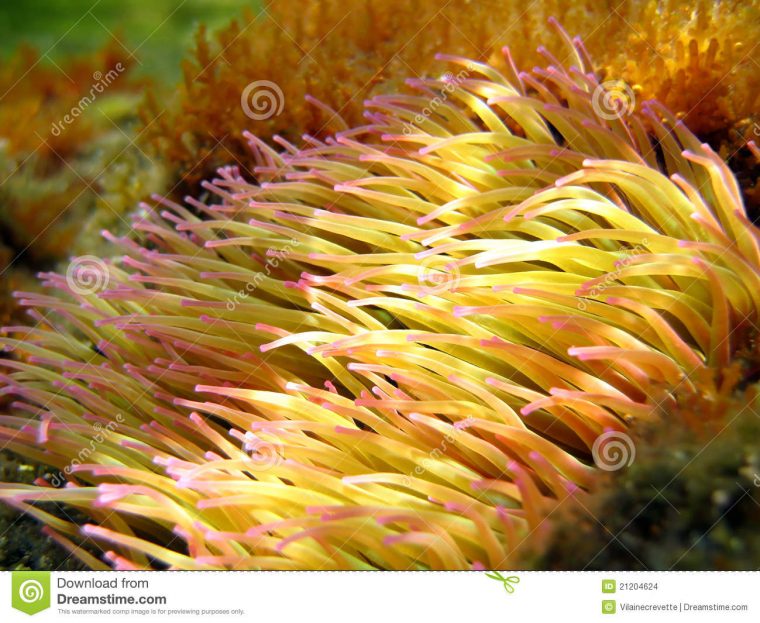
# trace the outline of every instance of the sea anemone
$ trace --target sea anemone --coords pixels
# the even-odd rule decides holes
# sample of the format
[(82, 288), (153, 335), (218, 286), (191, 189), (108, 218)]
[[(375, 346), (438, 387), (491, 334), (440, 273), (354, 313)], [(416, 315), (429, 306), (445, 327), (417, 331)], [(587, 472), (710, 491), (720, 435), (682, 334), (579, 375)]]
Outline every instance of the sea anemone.
[[(716, 147), (727, 142), (729, 130), (740, 124), (758, 122), (760, 75), (754, 62), (760, 30), (760, 3), (756, 0), (696, 0), (686, 3), (669, 0), (617, 0), (613, 3), (545, 0), (526, 9), (523, 2), (503, 0), (419, 0), (412, 5), (404, 0), (361, 0), (354, 2), (295, 0), (266, 2), (210, 39), (203, 28), (199, 31), (195, 53), (184, 63), (184, 79), (174, 98), (158, 90), (142, 112), (146, 125), (144, 134), (166, 161), (177, 167), (176, 173), (194, 184), (221, 165), (237, 160), (244, 173), (250, 168), (250, 154), (238, 128), (245, 127), (266, 141), (276, 133), (295, 141), (304, 131), (322, 138), (339, 128), (333, 109), (352, 126), (363, 122), (363, 100), (373, 95), (397, 93), (407, 76), (425, 78), (440, 72), (433, 54), (441, 50), (490, 63), (503, 72), (508, 70), (499, 51), (503, 41), (519, 41), (512, 51), (516, 64), (522, 68), (546, 63), (542, 47), (558, 50), (562, 38), (546, 27), (547, 18), (554, 16), (570, 30), (582, 36), (602, 78), (631, 100), (659, 99), (693, 131)], [(252, 118), (237, 104), (247, 85), (263, 81), (275, 83), (284, 106), (275, 114)], [(313, 106), (305, 96), (312, 96), (328, 107)]]
[[(733, 374), (732, 359), (753, 335), (760, 295), (758, 232), (746, 217), (736, 180), (722, 160), (661, 105), (649, 100), (633, 112), (611, 94), (592, 71), (584, 46), (560, 30), (572, 61), (519, 73), (506, 49), (504, 71), (456, 56), (440, 56), (452, 69), (438, 79), (410, 79), (408, 93), (375, 96), (365, 104), (367, 123), (322, 139), (306, 135), (300, 148), (277, 136), (281, 151), (246, 133), (256, 166), (254, 182), (232, 165), (204, 184), (207, 200), (188, 198), (186, 206), (158, 197), (134, 219), (137, 240), (105, 234), (125, 255), (107, 260), (87, 256), (73, 260), (66, 275), (43, 274), (54, 294), (19, 293), (37, 325), (8, 327), (1, 343), (10, 351), (0, 393), (14, 398), (10, 414), (0, 418), (0, 438), (9, 450), (52, 468), (36, 485), (0, 484), (0, 498), (44, 522), (49, 533), (95, 569), (104, 564), (75, 545), (85, 537), (103, 545), (106, 561), (117, 568), (246, 569), (457, 569), (515, 566), (541, 544), (557, 507), (583, 501), (600, 475), (599, 439), (626, 435), (640, 423), (661, 422), (682, 397), (711, 400), (711, 390)], [(63, 503), (93, 518), (82, 526), (38, 506), (42, 502)]]

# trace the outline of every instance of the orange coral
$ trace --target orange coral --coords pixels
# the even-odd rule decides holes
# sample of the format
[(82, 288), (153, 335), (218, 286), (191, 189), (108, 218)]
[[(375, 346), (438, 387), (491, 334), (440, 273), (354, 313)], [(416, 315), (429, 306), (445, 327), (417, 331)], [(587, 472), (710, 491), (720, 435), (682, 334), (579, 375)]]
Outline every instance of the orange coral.
[(112, 42), (96, 54), (87, 57), (72, 59), (61, 67), (43, 60), (34, 49), (24, 46), (11, 61), (0, 67), (0, 135), (8, 141), (8, 153), (12, 156), (26, 156), (35, 152), (52, 167), (56, 168), (55, 160), (73, 155), (96, 131), (97, 121), (93, 115), (83, 115), (74, 123), (68, 124), (65, 132), (53, 132), (52, 128), (89, 92), (94, 83), (102, 78), (97, 77), (121, 64), (125, 71), (132, 63), (118, 44)]
[[(546, 27), (551, 15), (584, 39), (591, 55), (599, 61), (599, 73), (624, 78), (636, 100), (655, 97), (684, 119), (692, 130), (703, 136), (730, 126), (757, 111), (760, 77), (754, 58), (760, 27), (760, 2), (695, 0), (691, 2), (622, 0), (603, 2), (550, 0), (528, 7), (517, 1), (424, 0), (411, 4), (402, 0), (363, 0), (350, 4), (334, 1), (290, 0), (266, 3), (256, 17), (249, 13), (241, 23), (234, 22), (210, 44), (201, 28), (194, 59), (186, 61), (178, 98), (167, 107), (155, 94), (142, 112), (152, 139), (160, 152), (191, 180), (197, 180), (219, 164), (234, 161), (247, 163), (247, 150), (237, 128), (247, 128), (264, 139), (278, 133), (294, 139), (304, 132), (319, 134), (340, 124), (330, 113), (304, 101), (309, 94), (338, 112), (350, 124), (360, 123), (364, 98), (380, 92), (398, 92), (401, 80), (410, 74), (431, 75), (444, 70), (434, 59), (434, 52), (443, 48), (465, 56), (487, 60), (505, 68), (499, 54), (501, 45), (508, 44), (519, 67), (545, 62), (535, 48), (539, 40), (556, 50), (559, 36)], [(264, 120), (251, 120), (240, 107), (241, 92), (255, 80), (271, 80), (283, 91), (283, 113)]]
[(0, 177), (0, 220), (16, 251), (26, 250), (34, 262), (57, 260), (70, 253), (75, 238), (81, 231), (83, 220), (92, 210), (96, 197), (92, 186), (103, 170), (99, 140), (109, 132), (118, 131), (111, 115), (105, 114), (103, 109), (107, 102), (126, 95), (136, 98), (141, 84), (122, 76), (132, 64), (125, 51), (114, 42), (92, 55), (58, 65), (48, 61), (29, 48), (23, 47), (14, 58), (0, 68)]
[(0, 285), (0, 318), (5, 322), (18, 319), (21, 313), (10, 294), (13, 290), (26, 287), (31, 275), (30, 268), (50, 265), (75, 253), (95, 253), (100, 243), (99, 230), (105, 226), (117, 229), (122, 213), (148, 194), (143, 187), (154, 178), (148, 174), (135, 176), (137, 181), (121, 182), (121, 170), (126, 160), (134, 174), (136, 167), (130, 164), (139, 156), (139, 149), (132, 145), (133, 134), (129, 127), (136, 121), (134, 111), (144, 83), (124, 75), (133, 64), (122, 47), (113, 41), (95, 54), (56, 64), (24, 46), (8, 63), (0, 65), (0, 236)]

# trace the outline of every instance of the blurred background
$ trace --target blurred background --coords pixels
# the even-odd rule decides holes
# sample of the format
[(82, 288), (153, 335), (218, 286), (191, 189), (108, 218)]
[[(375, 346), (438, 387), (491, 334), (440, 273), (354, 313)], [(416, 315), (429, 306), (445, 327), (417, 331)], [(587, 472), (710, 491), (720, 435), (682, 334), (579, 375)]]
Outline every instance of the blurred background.
[(60, 62), (71, 56), (94, 52), (115, 37), (124, 44), (126, 52), (135, 54), (139, 61), (136, 73), (163, 79), (176, 81), (180, 75), (181, 60), (192, 43), (193, 36), (202, 21), (211, 31), (225, 25), (246, 6), (254, 8), (259, 4), (257, 0), (154, 0), (129, 3), (117, 0), (67, 0), (63, 2), (46, 0), (27, 0), (23, 2), (0, 2), (0, 56), (5, 64), (23, 43), (33, 46), (52, 62)]
[(170, 97), (182, 75), (182, 59), (186, 57), (201, 23), (211, 32), (229, 24), (246, 7), (257, 7), (257, 0), (157, 0), (129, 3), (114, 0), (0, 2), (0, 325), (23, 319), (10, 294), (15, 290), (37, 289), (36, 271), (51, 269), (72, 255), (102, 251), (101, 228), (127, 229), (127, 213), (152, 192), (166, 191), (169, 182), (162, 165), (149, 148), (138, 112), (148, 89), (154, 89), (158, 99)]

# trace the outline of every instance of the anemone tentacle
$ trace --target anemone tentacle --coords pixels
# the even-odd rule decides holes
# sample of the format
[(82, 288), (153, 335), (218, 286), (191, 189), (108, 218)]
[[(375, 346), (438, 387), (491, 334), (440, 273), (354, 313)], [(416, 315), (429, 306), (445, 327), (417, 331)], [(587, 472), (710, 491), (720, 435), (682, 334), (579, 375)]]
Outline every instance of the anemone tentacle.
[[(759, 232), (747, 221), (735, 178), (719, 157), (653, 101), (632, 114), (607, 118), (596, 111), (593, 95), (601, 86), (576, 42), (573, 68), (554, 66), (506, 76), (489, 66), (450, 56), (444, 60), (468, 70), (454, 88), (446, 78), (409, 81), (416, 94), (375, 96), (366, 106), (367, 125), (277, 152), (249, 134), (258, 179), (245, 179), (235, 167), (225, 167), (205, 186), (210, 198), (181, 205), (158, 196), (134, 218), (138, 240), (111, 238), (124, 254), (101, 266), (103, 287), (91, 292), (59, 274), (42, 275), (58, 295), (18, 294), (38, 324), (6, 328), (1, 394), (15, 396), (12, 414), (0, 417), (0, 438), (7, 448), (62, 472), (65, 486), (0, 484), (0, 498), (40, 518), (68, 546), (83, 534), (107, 545), (106, 560), (117, 568), (147, 568), (153, 560), (174, 568), (326, 569), (331, 568), (479, 568), (511, 565), (545, 533), (552, 509), (591, 490), (597, 477), (591, 450), (601, 434), (661, 418), (679, 394), (703, 391), (696, 378), (720, 377), (757, 322), (760, 272)], [(88, 513), (94, 521), (81, 529), (34, 506), (39, 501), (60, 501)]]

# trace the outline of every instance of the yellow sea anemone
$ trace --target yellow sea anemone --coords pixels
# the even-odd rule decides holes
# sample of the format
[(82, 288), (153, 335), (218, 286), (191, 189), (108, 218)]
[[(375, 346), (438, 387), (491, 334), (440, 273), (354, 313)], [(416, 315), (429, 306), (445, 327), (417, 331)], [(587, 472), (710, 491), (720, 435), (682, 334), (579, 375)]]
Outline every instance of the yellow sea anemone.
[[(614, 80), (626, 97), (641, 101), (656, 97), (697, 134), (721, 145), (729, 129), (756, 116), (760, 106), (760, 77), (757, 46), (760, 39), (760, 3), (756, 0), (695, 0), (685, 3), (672, 0), (620, 0), (601, 2), (549, 0), (526, 7), (519, 1), (424, 0), (411, 4), (402, 0), (363, 0), (349, 4), (332, 1), (289, 0), (285, 2), (263, 2), (261, 8), (207, 41), (204, 29), (199, 32), (196, 54), (184, 66), (185, 79), (174, 100), (159, 91), (144, 109), (145, 133), (168, 162), (176, 163), (179, 174), (195, 182), (218, 166), (236, 160), (245, 171), (250, 165), (249, 154), (238, 128), (246, 127), (265, 140), (278, 133), (294, 141), (304, 132), (321, 136), (339, 129), (331, 108), (351, 125), (362, 123), (363, 101), (374, 94), (397, 93), (406, 77), (437, 78), (446, 68), (433, 60), (438, 50), (489, 62), (502, 71), (507, 71), (499, 49), (505, 41), (520, 42), (511, 49), (516, 63), (523, 68), (547, 63), (545, 48), (558, 49), (562, 39), (546, 26), (551, 16), (582, 37), (602, 78)], [(279, 114), (256, 119), (237, 104), (248, 85), (263, 81), (275, 83), (285, 104)], [(328, 107), (313, 106), (305, 97), (311, 95)]]
[[(6, 328), (5, 348), (13, 350), (0, 394), (14, 396), (13, 413), (0, 418), (0, 437), (9, 449), (57, 470), (36, 485), (0, 484), (1, 499), (44, 521), (67, 548), (83, 534), (105, 545), (107, 560), (118, 568), (144, 568), (157, 564), (186, 569), (456, 569), (515, 566), (549, 529), (546, 517), (558, 506), (587, 495), (608, 458), (599, 440), (625, 439), (629, 425), (657, 419), (678, 396), (705, 393), (700, 378), (719, 379), (758, 319), (758, 231), (747, 221), (735, 179), (724, 163), (665, 108), (651, 101), (632, 112), (591, 74), (584, 48), (576, 41), (569, 63), (519, 73), (506, 55), (505, 71), (460, 57), (441, 57), (452, 69), (442, 77), (409, 80), (416, 94), (380, 95), (366, 103), (367, 124), (297, 148), (280, 138), (281, 152), (248, 133), (257, 180), (254, 184), (235, 167), (221, 168), (206, 203), (189, 198), (187, 208), (160, 197), (134, 223), (141, 240), (115, 239), (125, 255), (118, 259), (79, 258), (64, 275), (43, 275), (62, 295), (20, 294), (38, 325)], [(93, 517), (82, 529), (36, 506), (42, 500), (66, 503)], [(75, 549), (90, 566), (102, 564)]]

